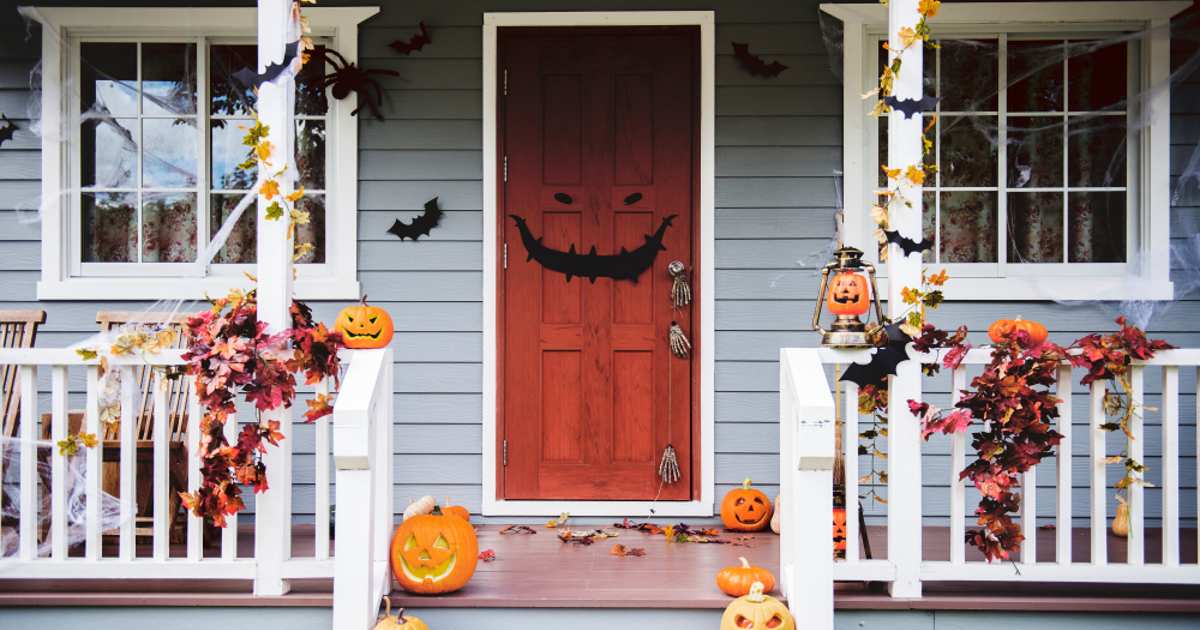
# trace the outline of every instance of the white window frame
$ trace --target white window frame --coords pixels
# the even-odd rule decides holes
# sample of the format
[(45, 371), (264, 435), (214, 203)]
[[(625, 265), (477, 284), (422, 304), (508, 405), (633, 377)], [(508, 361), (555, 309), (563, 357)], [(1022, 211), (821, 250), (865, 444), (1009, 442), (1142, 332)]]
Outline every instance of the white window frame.
[[(945, 292), (949, 300), (1172, 300), (1175, 290), (1169, 279), (1170, 159), (1170, 90), (1145, 91), (1148, 86), (1166, 85), (1170, 74), (1170, 18), (1192, 5), (1189, 1), (1157, 0), (1147, 2), (946, 3), (930, 22), (935, 37), (971, 36), (998, 31), (1039, 32), (1058, 39), (1080, 34), (1148, 30), (1149, 34), (1130, 43), (1140, 43), (1137, 93), (1147, 96), (1129, 104), (1133, 116), (1150, 121), (1126, 160), (1131, 165), (1128, 181), (1131, 215), (1127, 232), (1128, 250), (1125, 264), (1055, 264), (1056, 272), (1030, 275), (1014, 266), (1011, 274), (987, 277), (971, 276), (970, 264), (946, 265), (956, 270)], [(868, 115), (875, 101), (860, 96), (876, 86), (877, 38), (888, 29), (887, 9), (879, 4), (821, 4), (822, 11), (843, 21), (843, 164), (845, 200), (844, 240), (868, 253), (868, 259), (878, 259), (868, 213), (877, 184), (878, 135), (871, 127), (875, 120)], [(980, 263), (979, 267), (999, 268), (995, 263)], [(1113, 274), (1112, 269), (1124, 266), (1124, 274)], [(886, 293), (887, 279), (883, 277), (881, 291)]]
[[(42, 170), (41, 279), (36, 287), (38, 300), (127, 300), (198, 299), (250, 284), (238, 270), (248, 265), (214, 265), (206, 272), (198, 267), (169, 278), (140, 273), (133, 264), (104, 277), (80, 274), (79, 251), (70, 245), (75, 235), (73, 176), (78, 130), (71, 112), (78, 108), (76, 92), (67, 88), (77, 79), (78, 42), (82, 39), (107, 38), (173, 38), (180, 41), (233, 38), (257, 39), (256, 8), (93, 8), (25, 6), (19, 13), (42, 24)], [(296, 265), (295, 294), (302, 299), (353, 299), (361, 295), (357, 275), (357, 189), (358, 121), (349, 114), (357, 105), (355, 94), (343, 100), (329, 99), (326, 136), (326, 262)], [(380, 11), (378, 7), (306, 7), (304, 12), (311, 24), (314, 36), (327, 40), (352, 63), (357, 63), (358, 24)], [(208, 129), (201, 130), (201, 145), (207, 147)], [(209, 168), (201, 162), (197, 168)]]

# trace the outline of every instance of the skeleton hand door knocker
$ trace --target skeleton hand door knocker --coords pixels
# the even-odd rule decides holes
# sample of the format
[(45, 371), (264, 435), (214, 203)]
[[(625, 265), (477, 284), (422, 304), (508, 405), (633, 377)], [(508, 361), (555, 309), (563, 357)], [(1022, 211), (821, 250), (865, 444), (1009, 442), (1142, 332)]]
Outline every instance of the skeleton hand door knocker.
[(671, 352), (678, 358), (688, 358), (692, 349), (692, 345), (686, 334), (676, 321), (672, 321), (669, 330), (668, 340)]
[(692, 292), (690, 286), (690, 281), (685, 264), (680, 260), (672, 260), (667, 267), (667, 272), (672, 279), (671, 296), (673, 305), (676, 309), (681, 308), (690, 304), (692, 300)]

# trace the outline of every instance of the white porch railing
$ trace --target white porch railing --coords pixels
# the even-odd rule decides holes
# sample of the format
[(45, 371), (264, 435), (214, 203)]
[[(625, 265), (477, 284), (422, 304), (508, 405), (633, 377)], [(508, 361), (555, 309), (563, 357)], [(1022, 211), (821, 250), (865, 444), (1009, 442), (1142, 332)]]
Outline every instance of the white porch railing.
[[(1110, 434), (1099, 427), (1106, 422), (1103, 406), (1105, 383), (1092, 384), (1088, 390), (1087, 429), (1082, 433), (1072, 427), (1072, 396), (1083, 373), (1066, 364), (1059, 369), (1057, 391), (1062, 401), (1056, 430), (1064, 436), (1054, 460), (1028, 471), (1023, 478), (1021, 524), (1026, 537), (1019, 557), (1008, 563), (968, 560), (964, 535), (970, 513), (967, 484), (957, 477), (966, 464), (968, 435), (936, 436), (930, 441), (950, 440), (949, 473), (944, 480), (922, 480), (919, 466), (914, 475), (888, 476), (887, 492), (905, 484), (913, 497), (942, 482), (949, 492), (949, 561), (921, 559), (915, 570), (923, 582), (949, 581), (1074, 582), (1126, 584), (1200, 584), (1200, 564), (1181, 561), (1181, 519), (1200, 521), (1200, 491), (1197, 513), (1182, 514), (1180, 494), (1182, 477), (1195, 481), (1200, 442), (1184, 444), (1180, 434), (1180, 377), (1199, 385), (1200, 348), (1160, 351), (1152, 360), (1134, 363), (1130, 396), (1140, 411), (1131, 425), (1133, 439), (1119, 446), (1107, 440), (1126, 440), (1120, 432)], [(831, 565), (833, 580), (889, 582), (909, 567), (897, 567), (898, 553), (887, 559), (860, 560), (858, 461), (859, 427), (857, 386), (844, 383), (844, 447), (847, 542), (846, 560), (831, 560), (828, 525), (822, 522), (820, 531), (787, 526), (802, 507), (806, 514), (817, 506), (831, 506), (830, 478), (805, 469), (802, 458), (820, 454), (807, 452), (803, 440), (812, 440), (832, 458), (832, 442), (814, 431), (824, 432), (822, 420), (833, 415), (826, 400), (832, 385), (823, 367), (867, 361), (867, 351), (850, 351), (785, 349), (780, 357), (781, 492), (785, 515), (781, 542), (783, 585), (794, 608), (799, 598), (832, 610), (832, 598), (824, 604), (825, 583), (808, 576), (805, 588), (820, 588), (821, 600), (797, 588), (797, 575), (813, 572), (812, 558)], [(1162, 456), (1154, 462), (1157, 491), (1161, 493), (1161, 562), (1146, 563), (1145, 489), (1137, 484), (1128, 490), (1129, 510), (1126, 562), (1110, 562), (1107, 505), (1112, 501), (1110, 485), (1118, 479), (1108, 471), (1108, 455), (1126, 450), (1129, 456), (1142, 462), (1147, 435), (1144, 419), (1159, 419)], [(968, 384), (968, 372), (990, 361), (990, 348), (970, 350), (961, 366), (951, 372), (951, 403)], [(1088, 514), (1073, 513), (1074, 463), (1086, 461)], [(888, 527), (913, 522), (913, 513), (922, 514), (922, 503), (891, 502), (886, 506)], [(1072, 537), (1074, 517), (1087, 522), (1089, 549), (1085, 561), (1075, 562)], [(1037, 528), (1052, 522), (1055, 528), (1053, 559), (1038, 560)], [(1046, 510), (1038, 521), (1038, 489), (1054, 491), (1053, 514)], [(1147, 378), (1159, 384), (1160, 404), (1144, 405)], [(1081, 440), (1089, 446), (1085, 455), (1073, 454), (1073, 444)], [(911, 543), (922, 549), (922, 531), (912, 532)], [(811, 608), (803, 610), (807, 619), (815, 613)], [(1184, 475), (1181, 466), (1193, 468)], [(812, 625), (819, 630), (832, 625)]]

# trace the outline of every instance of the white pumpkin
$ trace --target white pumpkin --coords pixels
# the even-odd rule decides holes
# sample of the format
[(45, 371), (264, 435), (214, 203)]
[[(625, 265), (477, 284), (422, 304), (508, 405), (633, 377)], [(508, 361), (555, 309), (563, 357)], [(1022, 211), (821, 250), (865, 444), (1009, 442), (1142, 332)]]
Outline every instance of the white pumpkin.
[(434, 497), (427, 495), (418, 499), (407, 506), (403, 513), (403, 520), (407, 520), (413, 516), (431, 514), (436, 506), (436, 501)]
[(778, 494), (775, 498), (773, 515), (770, 521), (770, 528), (772, 532), (779, 535), (781, 524), (781, 498)]

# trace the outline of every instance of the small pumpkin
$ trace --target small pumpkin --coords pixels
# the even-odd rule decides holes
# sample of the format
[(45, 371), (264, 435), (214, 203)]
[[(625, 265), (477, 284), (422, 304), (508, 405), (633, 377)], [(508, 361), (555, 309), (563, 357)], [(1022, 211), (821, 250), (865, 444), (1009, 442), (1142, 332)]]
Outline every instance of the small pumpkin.
[(732, 566), (721, 569), (716, 576), (716, 582), (719, 589), (726, 594), (735, 597), (739, 597), (749, 594), (752, 585), (757, 582), (762, 584), (764, 592), (769, 592), (774, 589), (776, 582), (775, 578), (770, 571), (762, 567), (752, 566), (745, 557), (739, 557), (740, 566)]
[(781, 497), (777, 495), (774, 502), (773, 513), (770, 522), (770, 528), (773, 533), (780, 534), (781, 524)]
[(443, 514), (436, 507), (432, 513), (415, 515), (401, 523), (397, 528), (391, 541), (390, 554), (392, 572), (399, 585), (409, 592), (421, 594), (436, 594), (452, 592), (461, 589), (471, 578), (477, 565), (479, 553), (477, 537), (472, 526), (460, 517)]
[(847, 540), (846, 509), (843, 507), (833, 507), (833, 528), (832, 532), (835, 554), (839, 558), (844, 558), (847, 547)]
[(414, 516), (432, 513), (437, 506), (434, 497), (427, 495), (414, 501), (407, 506), (403, 513), (402, 520), (406, 521), (410, 518)]
[(796, 630), (796, 623), (786, 606), (777, 599), (764, 594), (764, 584), (757, 582), (752, 585), (749, 593), (731, 602), (726, 608), (721, 619), (720, 630)]
[(1124, 538), (1128, 536), (1130, 519), (1128, 502), (1122, 497), (1119, 494), (1117, 498), (1118, 503), (1111, 527), (1112, 533), (1117, 536)]
[(452, 506), (446, 506), (441, 508), (443, 514), (457, 516), (465, 521), (470, 522), (470, 512), (465, 506), (450, 505)]
[(335, 321), (335, 329), (341, 333), (346, 347), (354, 349), (386, 348), (393, 338), (394, 330), (392, 319), (386, 310), (368, 304), (365, 294), (360, 303), (341, 309)]
[(386, 607), (386, 611), (383, 617), (377, 623), (374, 627), (374, 630), (429, 630), (428, 625), (419, 618), (412, 616), (406, 616), (404, 613), (405, 608), (400, 608), (395, 616), (391, 616), (391, 605), (390, 598), (385, 596), (384, 599)]
[(842, 271), (833, 276), (829, 284), (826, 300), (826, 304), (831, 313), (838, 315), (862, 315), (870, 309), (870, 295), (866, 278), (861, 274), (849, 271)]
[(720, 510), (721, 519), (726, 529), (734, 531), (760, 531), (766, 528), (769, 524), (773, 511), (770, 499), (759, 490), (752, 488), (750, 478), (745, 478), (742, 487), (731, 490), (723, 498)]
[(1048, 329), (1038, 321), (1024, 320), (1019, 316), (1014, 319), (1001, 319), (994, 322), (988, 329), (988, 335), (992, 342), (997, 343), (1012, 341), (1018, 331), (1022, 331), (1028, 335), (1029, 343), (1035, 347), (1041, 345), (1048, 337)]

